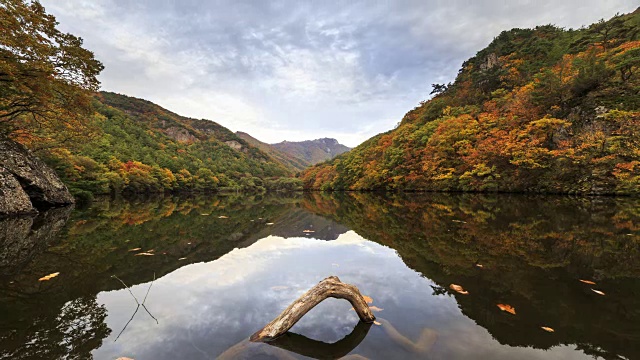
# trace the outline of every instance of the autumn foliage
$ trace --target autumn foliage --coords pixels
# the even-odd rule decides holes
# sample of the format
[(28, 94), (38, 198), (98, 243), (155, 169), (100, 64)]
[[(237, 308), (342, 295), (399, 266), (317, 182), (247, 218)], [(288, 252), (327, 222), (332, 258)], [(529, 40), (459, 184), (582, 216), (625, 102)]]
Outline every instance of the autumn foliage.
[(515, 29), (503, 32), (486, 48), (464, 63), (454, 83), (447, 85), (434, 84), (434, 97), (408, 112), (396, 129), (373, 137), (348, 153), (309, 169), (301, 175), (305, 188), (322, 190), (495, 191), (598, 194), (627, 194), (640, 192), (640, 92), (640, 37), (640, 10), (577, 30), (566, 30), (549, 25), (528, 29)]

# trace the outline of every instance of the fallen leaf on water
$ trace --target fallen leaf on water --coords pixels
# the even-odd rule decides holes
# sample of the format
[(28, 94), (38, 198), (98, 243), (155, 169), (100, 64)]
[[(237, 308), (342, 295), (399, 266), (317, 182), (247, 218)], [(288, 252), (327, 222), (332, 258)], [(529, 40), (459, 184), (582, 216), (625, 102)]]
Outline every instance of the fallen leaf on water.
[(178, 260), (184, 260), (188, 259), (185, 257), (181, 257), (183, 258), (179, 258)]
[(266, 225), (272, 225), (275, 223), (266, 223)]
[(313, 233), (316, 231), (312, 230), (303, 230), (303, 233)]
[(130, 252), (137, 251), (141, 250), (141, 248), (135, 248), (127, 250)]
[(512, 306), (505, 304), (497, 304), (497, 305), (500, 309), (500, 310), (508, 312), (514, 315), (516, 314), (515, 308), (512, 307)]
[(222, 215), (217, 218), (221, 219), (226, 219), (229, 217), (227, 216)]
[(592, 281), (588, 280), (579, 279), (580, 282), (592, 285), (595, 285), (596, 283)]
[(600, 295), (605, 295), (605, 293), (599, 290), (591, 289), (592, 291)]
[(152, 253), (156, 250), (153, 249), (150, 249), (150, 250), (145, 251), (148, 253)]
[(543, 327), (545, 326), (541, 327), (542, 329), (548, 332), (554, 332), (554, 329), (549, 327)]
[(366, 303), (370, 304), (373, 303), (373, 299), (371, 297), (364, 295), (363, 296), (363, 297)]
[(60, 273), (58, 272), (53, 273), (42, 277), (37, 281), (47, 281), (53, 278), (58, 276)]
[(135, 254), (135, 256), (155, 256), (153, 255), (155, 254), (146, 252), (143, 252)]
[(467, 295), (468, 293), (468, 291), (465, 291), (462, 286), (455, 284), (451, 284), (450, 287), (453, 290), (461, 294)]
[(483, 268), (483, 265), (481, 264), (475, 264), (475, 266), (479, 268)]
[(202, 216), (208, 216), (211, 214), (207, 213), (201, 213)]

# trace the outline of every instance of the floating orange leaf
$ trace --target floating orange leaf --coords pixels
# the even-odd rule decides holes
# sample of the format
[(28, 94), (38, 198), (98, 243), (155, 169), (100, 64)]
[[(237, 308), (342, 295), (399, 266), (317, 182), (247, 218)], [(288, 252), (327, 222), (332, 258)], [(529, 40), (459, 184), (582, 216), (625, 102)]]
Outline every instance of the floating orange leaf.
[(597, 294), (601, 295), (605, 295), (605, 293), (599, 290), (591, 289), (591, 290)]
[(138, 248), (129, 249), (128, 251), (130, 252), (137, 251), (138, 251), (142, 249), (138, 247)]
[(549, 327), (544, 327), (544, 326), (540, 328), (548, 332), (554, 332), (554, 329)]
[(497, 304), (497, 305), (500, 309), (500, 310), (508, 312), (514, 315), (516, 314), (515, 308), (507, 304)]
[(363, 297), (366, 303), (370, 304), (373, 303), (373, 299), (371, 297), (364, 295), (363, 296)]
[(586, 284), (595, 285), (596, 283), (592, 281), (588, 280), (579, 279), (579, 281)]
[(42, 277), (37, 281), (47, 281), (53, 278), (58, 276), (60, 273), (58, 272), (53, 273)]
[(461, 294), (467, 295), (468, 293), (468, 291), (465, 291), (462, 286), (455, 284), (451, 284), (449, 288)]

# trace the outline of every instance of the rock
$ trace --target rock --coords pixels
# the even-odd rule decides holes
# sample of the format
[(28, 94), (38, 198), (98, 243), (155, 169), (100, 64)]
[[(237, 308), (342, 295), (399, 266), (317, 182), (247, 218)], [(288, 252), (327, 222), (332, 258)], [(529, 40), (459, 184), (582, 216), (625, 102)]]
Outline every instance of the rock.
[(198, 140), (190, 131), (184, 128), (180, 127), (170, 127), (164, 130), (167, 135), (171, 138), (179, 142), (190, 143), (194, 142)]
[(66, 206), (68, 207), (56, 208), (40, 213), (36, 216), (26, 216), (0, 219), (0, 275), (8, 275), (17, 272), (36, 255), (47, 249), (49, 245), (66, 223), (74, 206)]
[(35, 211), (27, 193), (22, 188), (19, 182), (12, 174), (2, 167), (0, 167), (0, 216), (5, 215), (34, 213)]
[[(28, 212), (32, 212), (34, 208), (43, 208), (74, 203), (74, 199), (55, 172), (41, 160), (36, 157), (25, 147), (11, 140), (5, 139), (0, 139), (0, 191), (0, 215), (8, 215)], [(29, 207), (25, 198), (25, 193), (30, 201)], [(22, 192), (15, 186), (21, 187)]]
[(231, 141), (225, 141), (225, 144), (233, 149), (238, 151), (242, 150), (243, 146), (238, 142), (234, 140), (229, 140)]

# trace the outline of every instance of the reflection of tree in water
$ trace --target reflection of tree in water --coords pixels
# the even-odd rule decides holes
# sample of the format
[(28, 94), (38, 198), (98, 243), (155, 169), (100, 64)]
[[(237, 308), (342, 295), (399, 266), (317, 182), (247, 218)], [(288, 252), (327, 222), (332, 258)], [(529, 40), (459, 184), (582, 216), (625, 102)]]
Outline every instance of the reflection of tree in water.
[(95, 297), (86, 296), (72, 300), (64, 305), (58, 314), (49, 314), (22, 321), (25, 327), (0, 332), (0, 358), (13, 359), (82, 359), (91, 358), (91, 351), (101, 346), (102, 342), (111, 332), (105, 322), (107, 311), (104, 306), (98, 304)]
[[(639, 358), (640, 320), (640, 237), (640, 200), (625, 198), (584, 198), (471, 194), (407, 194), (311, 193), (306, 195), (304, 207), (318, 214), (329, 217), (349, 227), (365, 238), (394, 248), (407, 265), (435, 282), (433, 295), (448, 293), (449, 283), (461, 284), (471, 295), (453, 293), (463, 313), (488, 331), (501, 344), (546, 349), (563, 344), (574, 344), (586, 353), (612, 359)], [(606, 296), (597, 295), (577, 279), (593, 279)], [(511, 304), (517, 308), (517, 315), (503, 314), (495, 305), (499, 303)], [(551, 326), (557, 331), (552, 335), (541, 330), (540, 326)], [(479, 262), (483, 267), (474, 266)]]

